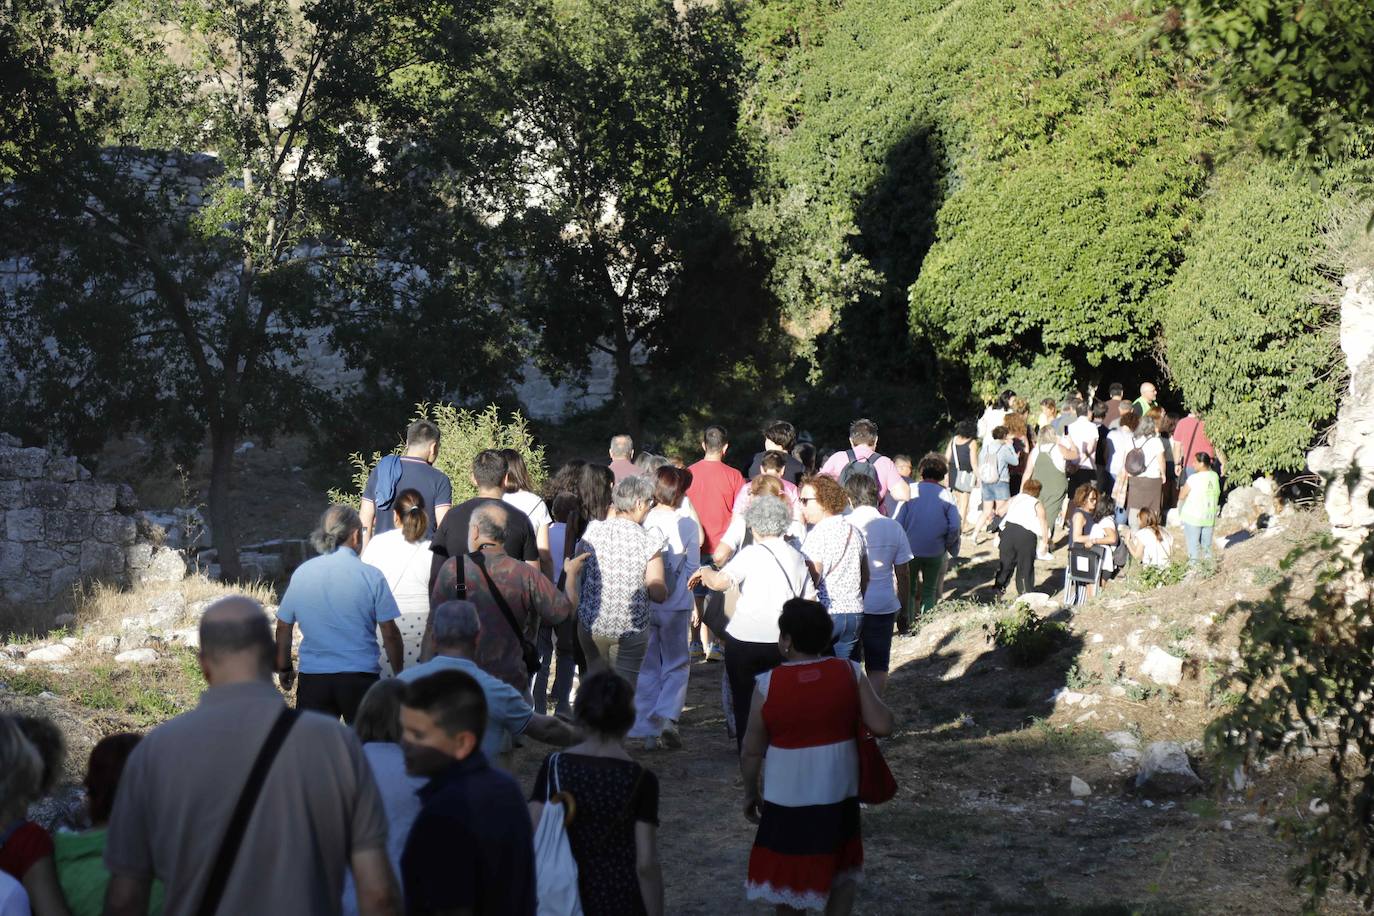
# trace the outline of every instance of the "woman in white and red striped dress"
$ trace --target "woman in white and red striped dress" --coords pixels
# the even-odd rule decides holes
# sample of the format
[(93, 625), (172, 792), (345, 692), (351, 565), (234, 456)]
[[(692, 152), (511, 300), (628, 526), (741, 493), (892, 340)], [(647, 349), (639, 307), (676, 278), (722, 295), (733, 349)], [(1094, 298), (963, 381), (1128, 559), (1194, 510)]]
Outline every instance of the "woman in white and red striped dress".
[(877, 737), (892, 733), (893, 717), (858, 666), (848, 660), (822, 657), (832, 641), (833, 624), (821, 603), (799, 598), (785, 602), (779, 621), (779, 648), (786, 662), (758, 677), (740, 761), (746, 789), (745, 817), (760, 824), (748, 864), (747, 898), (774, 903), (780, 913), (823, 908), (828, 915), (850, 913), (863, 866), (858, 794), (859, 772), (856, 736), (861, 721)]

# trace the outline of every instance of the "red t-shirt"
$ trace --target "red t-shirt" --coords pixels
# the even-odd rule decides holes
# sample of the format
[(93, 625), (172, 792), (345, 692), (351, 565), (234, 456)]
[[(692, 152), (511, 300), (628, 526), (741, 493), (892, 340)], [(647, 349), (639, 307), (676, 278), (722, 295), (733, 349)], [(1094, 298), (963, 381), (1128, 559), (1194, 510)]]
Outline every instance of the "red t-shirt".
[(11, 834), (0, 849), (0, 869), (22, 882), (24, 876), (31, 866), (43, 858), (54, 856), (54, 846), (50, 834), (37, 824), (31, 821), (26, 821)]
[(1204, 452), (1215, 459), (1216, 453), (1213, 444), (1207, 436), (1204, 421), (1199, 418), (1188, 416), (1179, 421), (1171, 438), (1189, 451), (1183, 458), (1185, 466), (1191, 466), (1194, 456), (1199, 452)]
[(711, 552), (728, 527), (735, 498), (745, 479), (739, 471), (720, 461), (703, 459), (690, 466), (692, 482), (688, 490), (688, 495), (702, 525), (704, 535), (702, 543), (703, 552)]

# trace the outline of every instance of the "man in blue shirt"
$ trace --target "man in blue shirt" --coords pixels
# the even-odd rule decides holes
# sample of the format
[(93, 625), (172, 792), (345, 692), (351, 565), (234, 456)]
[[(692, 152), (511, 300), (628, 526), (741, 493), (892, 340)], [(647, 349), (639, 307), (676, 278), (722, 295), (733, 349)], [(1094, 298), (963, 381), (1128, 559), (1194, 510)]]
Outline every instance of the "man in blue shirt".
[(483, 691), (475, 679), (460, 670), (444, 670), (409, 683), (401, 708), (402, 744), (408, 772), (431, 780), (419, 793), (423, 805), (411, 829), (401, 860), (402, 882), (408, 913), (415, 915), (445, 913), (502, 914), (532, 916), (536, 911), (533, 831), (525, 799), (513, 777), (490, 766), (480, 748), (488, 714)]
[(403, 641), (396, 622), (400, 612), (382, 571), (359, 560), (363, 529), (358, 513), (347, 505), (334, 505), (324, 512), (311, 541), (320, 555), (305, 562), (294, 572), (276, 615), (276, 668), (282, 688), (288, 691), (296, 675), (290, 661), (294, 627), (299, 622), (302, 632), (297, 708), (343, 718), (351, 726), (362, 696), (379, 677), (380, 669), (377, 636), (378, 629), (394, 672), (403, 669)]
[(932, 453), (924, 457), (919, 464), (920, 482), (913, 489), (913, 498), (900, 506), (896, 519), (906, 532), (913, 559), (911, 565), (909, 610), (905, 610), (897, 624), (899, 633), (903, 633), (910, 628), (910, 618), (917, 613), (917, 593), (919, 588), (919, 613), (929, 612), (939, 600), (948, 557), (958, 557), (960, 544), (961, 520), (957, 506), (943, 483), (948, 474), (948, 464), (942, 456)]
[(527, 735), (539, 741), (561, 747), (571, 744), (575, 735), (571, 726), (551, 716), (536, 713), (524, 696), (514, 687), (482, 670), (473, 660), (482, 631), (477, 608), (473, 601), (446, 601), (434, 609), (431, 622), (436, 655), (429, 660), (406, 669), (397, 678), (403, 682), (410, 683), (443, 670), (460, 670), (472, 676), (482, 688), (488, 709), (487, 725), (481, 744), (482, 751), (491, 763), (507, 768), (507, 757), (516, 736)]

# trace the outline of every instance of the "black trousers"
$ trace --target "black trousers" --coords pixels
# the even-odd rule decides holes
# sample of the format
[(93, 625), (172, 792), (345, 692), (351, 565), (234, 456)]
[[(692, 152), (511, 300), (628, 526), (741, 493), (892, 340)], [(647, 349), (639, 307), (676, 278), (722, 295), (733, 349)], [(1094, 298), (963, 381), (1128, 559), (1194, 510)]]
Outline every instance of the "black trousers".
[(760, 643), (740, 641), (725, 631), (723, 635), (725, 646), (725, 670), (730, 687), (735, 715), (737, 748), (742, 748), (742, 743), (749, 719), (756, 677), (782, 664), (784, 660), (776, 643)]
[(1029, 592), (1034, 587), (1034, 567), (1037, 544), (1036, 534), (1015, 523), (1007, 523), (1002, 528), (999, 547), (1000, 559), (999, 569), (995, 579), (995, 585), (999, 590), (1004, 589), (1015, 573), (1016, 585), (1019, 593)]
[(302, 710), (320, 712), (336, 718), (341, 717), (347, 725), (352, 725), (363, 696), (380, 677), (374, 673), (344, 672), (327, 674), (299, 674), (296, 694), (296, 708)]

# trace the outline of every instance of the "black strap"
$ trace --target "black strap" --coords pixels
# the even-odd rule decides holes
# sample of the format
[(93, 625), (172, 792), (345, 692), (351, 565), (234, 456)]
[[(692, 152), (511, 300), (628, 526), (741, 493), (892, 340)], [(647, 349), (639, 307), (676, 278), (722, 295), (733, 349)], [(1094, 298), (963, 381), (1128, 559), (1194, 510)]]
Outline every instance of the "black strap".
[(278, 717), (261, 748), (239, 798), (224, 836), (198, 910), (199, 916), (214, 916), (219, 907), (252, 814), (270, 769), (288, 734), (299, 717), (299, 711), (285, 707)]
[(517, 637), (523, 652), (528, 652), (531, 647), (526, 639), (523, 631), (517, 622), (510, 607), (497, 587), (486, 569), (483, 555), (478, 551), (471, 554), (471, 558), (483, 575), (488, 585), (491, 596), (496, 603), (503, 617)]

